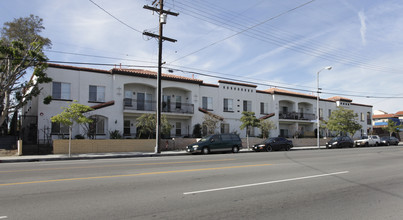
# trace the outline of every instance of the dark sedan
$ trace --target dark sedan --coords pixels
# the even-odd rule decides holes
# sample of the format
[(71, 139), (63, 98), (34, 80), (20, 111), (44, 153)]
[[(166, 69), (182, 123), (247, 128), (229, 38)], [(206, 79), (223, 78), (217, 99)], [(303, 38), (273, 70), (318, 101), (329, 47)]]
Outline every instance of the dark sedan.
[(329, 141), (326, 144), (326, 148), (337, 148), (350, 147), (350, 148), (354, 146), (354, 142), (350, 137), (346, 136), (338, 136), (333, 138)]
[(384, 136), (386, 137), (381, 137), (380, 140), (381, 140), (380, 144), (386, 146), (393, 145), (397, 145), (399, 144), (399, 140), (395, 137), (391, 136), (392, 137), (388, 136)]
[(253, 150), (257, 152), (261, 151), (265, 151), (269, 152), (275, 150), (283, 150), (287, 151), (291, 149), (293, 146), (293, 144), (291, 140), (288, 140), (282, 137), (277, 137), (273, 138), (269, 138), (261, 143), (253, 146)]

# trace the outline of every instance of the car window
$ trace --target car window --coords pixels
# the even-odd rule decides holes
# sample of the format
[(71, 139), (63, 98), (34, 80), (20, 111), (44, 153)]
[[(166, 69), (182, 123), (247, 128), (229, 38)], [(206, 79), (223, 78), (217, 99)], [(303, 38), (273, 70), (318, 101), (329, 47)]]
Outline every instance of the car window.
[(228, 134), (222, 134), (221, 137), (223, 141), (231, 141), (231, 136)]
[(238, 135), (232, 134), (231, 135), (231, 139), (233, 140), (240, 141), (240, 137)]

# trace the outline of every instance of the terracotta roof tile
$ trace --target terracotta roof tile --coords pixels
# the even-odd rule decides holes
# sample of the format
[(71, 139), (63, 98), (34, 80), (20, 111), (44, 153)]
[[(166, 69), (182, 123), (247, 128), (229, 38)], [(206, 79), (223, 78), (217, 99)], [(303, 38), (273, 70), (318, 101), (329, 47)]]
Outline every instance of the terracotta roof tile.
[(339, 96), (336, 96), (328, 98), (328, 100), (337, 101), (353, 102), (352, 101), (352, 99), (350, 99), (343, 97)]
[(316, 98), (316, 96), (302, 93), (296, 92), (291, 91), (277, 88), (270, 88), (272, 89), (267, 89), (262, 91), (272, 94), (278, 93), (281, 94), (291, 95), (302, 96), (312, 98)]
[(372, 118), (375, 119), (382, 119), (391, 118), (395, 117), (395, 114), (383, 114), (379, 115), (373, 115)]
[(63, 65), (51, 63), (48, 63), (48, 67), (58, 68), (63, 69), (67, 69), (81, 71), (87, 71), (91, 72), (104, 73), (109, 74), (112, 73), (108, 70), (97, 69), (84, 67), (71, 66), (67, 65)]
[(217, 81), (220, 83), (223, 83), (237, 85), (251, 87), (256, 88), (257, 86), (255, 85), (243, 83), (228, 81), (222, 80)]
[[(115, 68), (111, 70), (113, 74), (122, 74), (136, 76), (150, 78), (157, 78), (157, 72), (147, 70), (137, 69), (123, 69)], [(186, 77), (170, 74), (163, 74), (165, 73), (161, 74), (162, 78), (163, 79), (168, 80), (172, 80), (186, 82), (201, 84), (203, 83), (203, 81), (198, 79), (194, 79), (192, 78)]]
[(395, 113), (396, 116), (403, 116), (403, 111), (397, 111), (399, 112)]

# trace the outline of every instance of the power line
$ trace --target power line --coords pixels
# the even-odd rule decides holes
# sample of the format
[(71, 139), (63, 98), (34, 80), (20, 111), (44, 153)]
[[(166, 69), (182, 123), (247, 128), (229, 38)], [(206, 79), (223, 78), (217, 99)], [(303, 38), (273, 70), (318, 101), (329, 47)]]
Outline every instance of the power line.
[(67, 52), (52, 50), (43, 50), (45, 51), (54, 53), (58, 53), (65, 54), (81, 56), (97, 58), (107, 59), (120, 60), (127, 61), (131, 61), (147, 63), (155, 63), (155, 62), (139, 60), (131, 59), (121, 58), (111, 57), (95, 55), (86, 54), (78, 53)]
[[(314, 47), (310, 45), (299, 45), (299, 42), (290, 42), (283, 38), (257, 28), (255, 30), (251, 30), (252, 33), (244, 32), (243, 34), (252, 38), (262, 41), (280, 46), (280, 47), (319, 58), (352, 66), (358, 65), (362, 68), (383, 72), (396, 72), (397, 70), (383, 66), (373, 65), (362, 61), (362, 56), (350, 55), (345, 53), (339, 54), (341, 50), (332, 48), (327, 46), (320, 46)], [(225, 28), (237, 32), (248, 26), (232, 21), (228, 22), (217, 16), (218, 13), (213, 13), (212, 10), (203, 10), (199, 7), (195, 7), (191, 5), (187, 5), (181, 2), (178, 4), (182, 4), (183, 13), (188, 15), (205, 21)], [(187, 55), (193, 54), (226, 39), (222, 39)], [(336, 52), (331, 53), (332, 50), (336, 50)], [(177, 3), (176, 8), (180, 7)], [(311, 40), (309, 44), (313, 44)], [(178, 59), (186, 57), (184, 56)], [(190, 9), (194, 11), (189, 11)]]
[[(317, 91), (315, 90), (311, 90), (301, 89), (289, 87), (282, 86), (278, 86), (271, 84), (256, 82), (248, 81), (244, 80), (240, 80), (232, 78), (225, 77), (208, 74), (192, 71), (190, 71), (178, 69), (163, 67), (164, 69), (177, 71), (185, 73), (197, 74), (198, 75), (214, 78), (229, 80), (237, 82), (251, 84), (265, 86), (280, 88), (298, 91), (308, 92), (313, 93)], [(403, 96), (379, 96), (359, 95), (347, 94), (343, 93), (339, 93), (323, 92), (323, 91), (320, 93), (325, 94), (336, 95), (340, 95), (352, 97), (371, 98), (403, 98)]]
[[(66, 54), (89, 57), (109, 59), (129, 61), (139, 62), (146, 63), (155, 63), (155, 62), (139, 60), (131, 59), (126, 59), (111, 57), (102, 56), (86, 54), (66, 52), (50, 50), (46, 50), (44, 51)], [(170, 69), (175, 70), (175, 68), (184, 68), (194, 70), (199, 72), (196, 73), (204, 72), (235, 77), (241, 77), (235, 75), (227, 74), (219, 72), (212, 71), (199, 69), (195, 68), (180, 66), (179, 65), (167, 64), (167, 65), (172, 67), (163, 67), (166, 69)], [(295, 84), (292, 84), (280, 82), (272, 82), (276, 83), (272, 85), (266, 84), (264, 85), (273, 87), (295, 89), (289, 86), (294, 86), (309, 88), (314, 88), (314, 87)], [(86, 63), (70, 62), (66, 62), (64, 63), (77, 64), (85, 64), (96, 65), (113, 66), (120, 65), (122, 64), (106, 64)], [(251, 83), (257, 83), (256, 81), (260, 81), (262, 80), (252, 78), (250, 77), (240, 76), (243, 78), (249, 79), (254, 81), (248, 81)], [(131, 65), (126, 65), (126, 66), (130, 67), (134, 67), (153, 68), (153, 66)], [(334, 94), (340, 94), (339, 90), (335, 90), (327, 89), (327, 91), (334, 91), (338, 93), (323, 92), (323, 93)], [(358, 93), (365, 93), (367, 92), (347, 91), (345, 89), (345, 92)], [(181, 70), (181, 72), (193, 72), (191, 71), (185, 70)], [(314, 92), (317, 90), (306, 90), (304, 91)], [(276, 84), (278, 84), (289, 85), (287, 86), (281, 86)], [(61, 63), (63, 61), (53, 61)], [(362, 95), (362, 97), (367, 97), (364, 95)], [(236, 79), (230, 78), (234, 80)], [(382, 93), (385, 94), (387, 93)]]
[(179, 58), (169, 63), (173, 63), (188, 56), (192, 55), (205, 49), (219, 43), (229, 39), (233, 37), (248, 31), (265, 23), (273, 20), (286, 14), (305, 6), (315, 1), (316, 0), (312, 0), (298, 6), (288, 10), (270, 18), (263, 21), (247, 28), (237, 32), (236, 33), (224, 38), (214, 42), (195, 51)]
[(142, 34), (143, 32), (134, 28), (121, 20), (115, 16), (113, 15), (109, 12), (103, 8), (99, 5), (94, 2), (95, 1), (90, 0), (88, 0), (100, 9), (116, 20), (127, 27), (133, 30)]

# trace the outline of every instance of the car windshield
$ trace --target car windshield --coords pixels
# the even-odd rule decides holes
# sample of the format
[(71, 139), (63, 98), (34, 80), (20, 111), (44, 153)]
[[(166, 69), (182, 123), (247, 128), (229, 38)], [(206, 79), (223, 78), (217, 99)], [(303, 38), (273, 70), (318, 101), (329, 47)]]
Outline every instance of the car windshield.
[(362, 136), (361, 139), (368, 139), (368, 136)]
[(387, 137), (382, 137), (379, 139), (383, 140), (387, 140), (389, 138)]
[(337, 141), (341, 139), (341, 137), (335, 137), (330, 140), (332, 141)]

